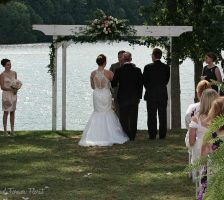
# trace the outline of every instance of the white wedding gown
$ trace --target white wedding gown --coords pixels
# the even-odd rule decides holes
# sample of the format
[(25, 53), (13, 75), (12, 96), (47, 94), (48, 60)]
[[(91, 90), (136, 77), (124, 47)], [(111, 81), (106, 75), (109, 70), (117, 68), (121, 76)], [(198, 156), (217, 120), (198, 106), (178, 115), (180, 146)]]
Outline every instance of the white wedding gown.
[(103, 71), (96, 70), (95, 75), (93, 79), (94, 84), (93, 99), (94, 112), (92, 114), (86, 126), (81, 139), (79, 142), (79, 146), (110, 146), (114, 144), (122, 144), (129, 140), (127, 136), (123, 131), (118, 118), (114, 112), (111, 107), (112, 105), (112, 98), (110, 90), (110, 82), (105, 76)]

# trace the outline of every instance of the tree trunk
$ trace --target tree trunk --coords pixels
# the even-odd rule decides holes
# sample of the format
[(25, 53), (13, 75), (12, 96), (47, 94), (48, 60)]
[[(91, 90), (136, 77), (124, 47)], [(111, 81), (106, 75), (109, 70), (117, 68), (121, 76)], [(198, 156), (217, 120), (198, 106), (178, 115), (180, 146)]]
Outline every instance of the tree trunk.
[(176, 50), (175, 49), (175, 43), (178, 41), (174, 37), (172, 57), (171, 66), (171, 111), (172, 117), (171, 122), (172, 124), (172, 128), (181, 128), (181, 112), (180, 95), (180, 86), (179, 67), (179, 56)]
[(200, 79), (202, 72), (203, 66), (203, 62), (198, 59), (195, 59), (194, 62), (194, 79), (195, 91), (194, 89), (195, 93), (194, 102), (197, 102), (198, 101), (197, 96), (196, 89), (197, 85), (200, 80)]

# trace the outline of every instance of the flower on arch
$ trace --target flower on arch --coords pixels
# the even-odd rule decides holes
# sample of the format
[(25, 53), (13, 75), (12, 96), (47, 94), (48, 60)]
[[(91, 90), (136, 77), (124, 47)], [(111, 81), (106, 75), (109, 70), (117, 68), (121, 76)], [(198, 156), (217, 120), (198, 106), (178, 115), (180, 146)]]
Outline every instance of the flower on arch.
[(124, 36), (134, 36), (136, 32), (129, 24), (128, 26), (128, 20), (124, 19), (118, 19), (112, 16), (107, 16), (104, 12), (104, 11), (98, 9), (97, 12), (97, 18), (90, 21), (89, 25), (88, 25), (86, 30), (84, 31), (84, 35), (88, 36), (89, 38), (90, 36), (93, 41), (102, 40), (119, 40)]

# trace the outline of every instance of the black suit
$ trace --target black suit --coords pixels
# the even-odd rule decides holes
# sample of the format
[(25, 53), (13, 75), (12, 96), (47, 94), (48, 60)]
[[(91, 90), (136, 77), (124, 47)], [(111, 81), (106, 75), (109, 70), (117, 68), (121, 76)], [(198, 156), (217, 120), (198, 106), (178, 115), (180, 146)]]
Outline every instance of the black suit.
[(147, 102), (148, 122), (148, 129), (149, 135), (151, 139), (155, 139), (157, 134), (157, 111), (158, 109), (159, 123), (159, 136), (161, 139), (166, 137), (167, 127), (167, 114), (166, 112), (168, 96), (167, 89), (166, 85), (168, 84), (170, 76), (170, 70), (169, 66), (163, 63), (159, 60), (156, 60), (154, 63), (146, 65), (143, 73), (144, 85), (146, 90), (144, 98)]
[[(118, 118), (120, 117), (119, 110), (119, 105), (117, 99), (117, 97), (118, 87), (114, 87), (116, 88), (111, 89), (112, 97), (114, 99), (115, 113), (117, 114)], [(111, 70), (115, 75), (115, 71), (121, 67), (121, 65), (118, 61), (117, 63), (112, 64), (110, 68), (110, 72)]]
[(126, 132), (130, 139), (130, 140), (134, 140), (136, 135), (137, 129), (138, 107), (139, 102), (142, 97), (143, 83), (143, 77), (140, 69), (135, 66), (134, 64), (130, 63), (125, 63), (121, 68), (117, 69), (114, 75), (114, 77), (112, 81), (112, 87), (116, 87), (119, 84), (118, 92), (117, 97), (119, 105), (120, 111), (120, 121), (124, 131)]

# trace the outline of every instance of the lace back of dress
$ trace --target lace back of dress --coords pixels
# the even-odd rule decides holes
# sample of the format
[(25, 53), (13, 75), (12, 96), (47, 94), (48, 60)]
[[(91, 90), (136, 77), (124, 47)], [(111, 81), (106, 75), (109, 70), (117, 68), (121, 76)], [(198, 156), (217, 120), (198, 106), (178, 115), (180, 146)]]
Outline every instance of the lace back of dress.
[(105, 71), (100, 71), (96, 70), (96, 73), (93, 80), (94, 80), (94, 84), (95, 88), (100, 89), (109, 88), (108, 83), (109, 85), (109, 80), (105, 77), (104, 72)]

